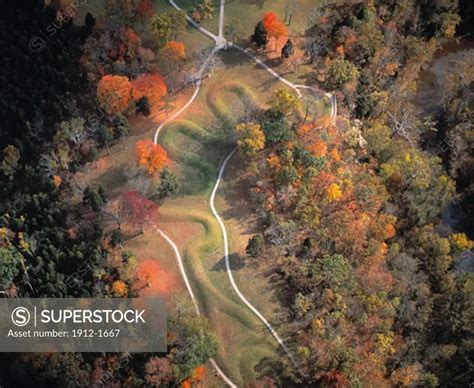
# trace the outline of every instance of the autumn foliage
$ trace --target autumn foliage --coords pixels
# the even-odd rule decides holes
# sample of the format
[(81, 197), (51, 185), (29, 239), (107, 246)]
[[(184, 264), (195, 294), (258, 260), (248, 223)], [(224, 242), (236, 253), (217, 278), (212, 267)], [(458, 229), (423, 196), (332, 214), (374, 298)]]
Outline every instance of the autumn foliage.
[(155, 11), (152, 2), (149, 0), (140, 0), (137, 6), (136, 12), (142, 21), (145, 19), (152, 17), (155, 13)]
[(237, 143), (240, 151), (244, 156), (253, 156), (259, 151), (263, 149), (265, 144), (265, 136), (259, 124), (251, 123), (242, 123), (236, 126), (237, 139)]
[(158, 208), (156, 204), (152, 201), (145, 198), (139, 193), (136, 191), (128, 191), (123, 194), (123, 204), (124, 212), (126, 219), (129, 223), (138, 225), (143, 229), (143, 225), (147, 222), (152, 220), (157, 221), (158, 212)]
[(138, 141), (136, 144), (136, 149), (137, 159), (138, 165), (145, 168), (150, 175), (157, 175), (163, 168), (169, 164), (169, 160), (166, 152), (160, 144), (154, 144), (151, 140), (147, 139), (148, 140)]
[(149, 74), (143, 75), (136, 79), (132, 81), (132, 91), (133, 99), (137, 101), (144, 96), (147, 97), (149, 103), (152, 108), (159, 108), (163, 104), (162, 99), (167, 93), (167, 89), (165, 81), (161, 75), (156, 73), (154, 74)]
[(106, 112), (112, 115), (124, 112), (128, 108), (130, 101), (132, 86), (128, 78), (124, 76), (110, 75), (105, 75), (100, 80), (97, 87), (97, 98), (102, 108), (106, 110)]
[(114, 295), (115, 296), (119, 297), (123, 297), (127, 296), (128, 292), (128, 288), (125, 282), (121, 280), (117, 280), (113, 282), (112, 287), (112, 292)]
[(173, 274), (163, 269), (159, 262), (153, 259), (145, 259), (138, 264), (137, 275), (138, 282), (135, 286), (142, 294), (168, 296), (176, 289), (176, 279)]
[(269, 12), (264, 15), (263, 20), (263, 24), (269, 36), (277, 40), (288, 35), (288, 32), (284, 22), (279, 19), (277, 15), (273, 12)]
[(175, 41), (168, 41), (165, 45), (160, 51), (161, 56), (170, 60), (173, 62), (182, 61), (186, 58), (185, 51), (185, 47), (183, 42)]

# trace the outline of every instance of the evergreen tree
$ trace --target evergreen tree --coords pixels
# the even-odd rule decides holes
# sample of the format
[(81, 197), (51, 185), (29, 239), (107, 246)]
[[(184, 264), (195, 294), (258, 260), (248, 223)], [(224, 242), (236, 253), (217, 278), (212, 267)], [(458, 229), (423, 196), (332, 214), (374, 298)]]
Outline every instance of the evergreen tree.
[(268, 41), (268, 34), (266, 30), (262, 21), (261, 21), (259, 22), (258, 22), (255, 28), (254, 33), (251, 38), (251, 41), (257, 45), (257, 47), (265, 47)]
[(175, 195), (178, 191), (179, 185), (178, 185), (176, 176), (166, 167), (160, 172), (160, 184), (158, 192), (160, 198), (165, 198), (169, 196)]
[(246, 250), (247, 255), (254, 258), (258, 257), (263, 253), (264, 249), (264, 240), (262, 236), (263, 235), (257, 234), (249, 240)]
[(135, 111), (138, 116), (138, 114), (142, 114), (145, 116), (149, 116), (150, 112), (150, 105), (147, 97), (146, 96), (142, 96), (136, 103)]
[(281, 52), (281, 56), (283, 59), (287, 59), (294, 54), (294, 49), (292, 41), (289, 39), (288, 39), (283, 47)]

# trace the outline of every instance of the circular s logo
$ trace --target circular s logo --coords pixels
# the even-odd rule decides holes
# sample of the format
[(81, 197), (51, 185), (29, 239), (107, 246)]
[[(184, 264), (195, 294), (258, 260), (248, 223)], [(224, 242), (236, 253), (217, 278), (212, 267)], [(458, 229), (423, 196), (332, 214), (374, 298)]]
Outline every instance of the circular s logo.
[(27, 325), (30, 320), (30, 314), (28, 310), (24, 307), (17, 307), (12, 311), (11, 316), (12, 322), (17, 326), (21, 327)]

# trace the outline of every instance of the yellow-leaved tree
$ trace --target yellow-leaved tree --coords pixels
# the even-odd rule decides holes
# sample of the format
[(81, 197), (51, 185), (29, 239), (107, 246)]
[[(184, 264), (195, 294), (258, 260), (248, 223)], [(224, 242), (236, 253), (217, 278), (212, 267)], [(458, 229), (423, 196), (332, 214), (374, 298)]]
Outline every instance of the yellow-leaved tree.
[(254, 156), (259, 151), (263, 149), (265, 145), (265, 135), (260, 125), (255, 123), (242, 123), (236, 126), (237, 142), (240, 151), (242, 155), (247, 156)]

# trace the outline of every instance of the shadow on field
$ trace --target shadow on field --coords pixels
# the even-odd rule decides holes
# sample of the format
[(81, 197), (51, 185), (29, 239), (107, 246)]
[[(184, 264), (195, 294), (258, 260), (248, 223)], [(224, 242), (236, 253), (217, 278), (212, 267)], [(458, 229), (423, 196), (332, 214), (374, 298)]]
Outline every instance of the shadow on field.
[(114, 197), (120, 194), (121, 190), (126, 183), (127, 179), (124, 173), (125, 164), (122, 164), (111, 168), (99, 176), (91, 182), (91, 186), (96, 186), (107, 187), (107, 191), (110, 197)]
[[(236, 271), (241, 269), (245, 267), (245, 261), (241, 258), (239, 254), (235, 253), (229, 255), (229, 257), (230, 267), (232, 271)], [(211, 269), (212, 271), (221, 272), (225, 272), (226, 270), (225, 257), (222, 257)]]

